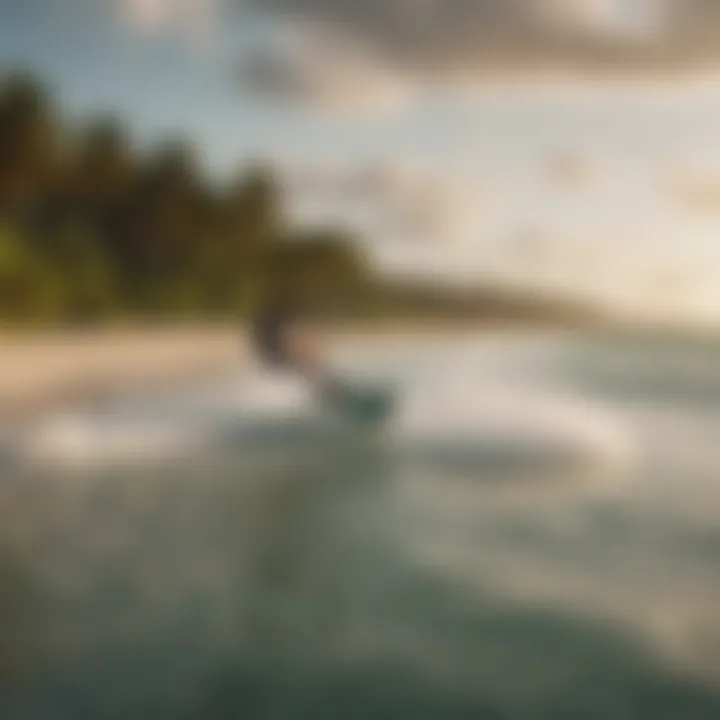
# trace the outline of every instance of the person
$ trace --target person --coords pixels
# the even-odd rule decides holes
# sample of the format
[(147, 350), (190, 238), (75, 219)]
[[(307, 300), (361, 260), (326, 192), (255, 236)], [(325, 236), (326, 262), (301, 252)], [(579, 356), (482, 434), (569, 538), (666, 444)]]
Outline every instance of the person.
[(252, 338), (257, 354), (262, 362), (273, 369), (296, 372), (324, 393), (329, 393), (335, 384), (322, 359), (318, 336), (313, 330), (307, 310), (303, 308), (298, 296), (292, 290), (285, 288), (276, 291), (266, 298), (256, 313), (252, 326)]
[(256, 313), (252, 326), (252, 340), (261, 362), (273, 369), (295, 372), (309, 382), (323, 403), (330, 407), (352, 413), (359, 418), (371, 419), (385, 417), (393, 401), (392, 396), (382, 390), (369, 391), (350, 384), (332, 372), (322, 356), (321, 344), (310, 320), (309, 314), (302, 308), (297, 295), (288, 289), (274, 293), (266, 299)]

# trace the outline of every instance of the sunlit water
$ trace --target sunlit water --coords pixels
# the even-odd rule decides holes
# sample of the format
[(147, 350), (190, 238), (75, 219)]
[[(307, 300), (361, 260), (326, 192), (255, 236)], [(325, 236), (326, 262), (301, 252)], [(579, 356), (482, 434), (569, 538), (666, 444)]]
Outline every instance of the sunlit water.
[(306, 390), (283, 379), (250, 374), (220, 378), (180, 395), (142, 399), (48, 419), (13, 436), (5, 445), (5, 468), (0, 485), (0, 717), (9, 720), (264, 718), (677, 718), (720, 718), (720, 341), (655, 338), (510, 336), (438, 341), (354, 343), (336, 361), (360, 381), (390, 383), (401, 400), (387, 428), (357, 428), (316, 408)]

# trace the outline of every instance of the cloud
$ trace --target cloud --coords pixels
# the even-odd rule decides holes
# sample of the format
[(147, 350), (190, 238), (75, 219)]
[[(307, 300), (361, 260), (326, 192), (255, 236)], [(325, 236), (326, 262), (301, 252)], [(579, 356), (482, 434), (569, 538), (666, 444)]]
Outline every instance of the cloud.
[(167, 0), (126, 0), (125, 5), (125, 16), (132, 26), (138, 30), (144, 32), (153, 33), (163, 29), (172, 21), (175, 13), (175, 3)]
[[(428, 72), (472, 69), (476, 70), (518, 66), (530, 67), (537, 62), (569, 61), (579, 63), (622, 60), (627, 64), (640, 59), (628, 54), (628, 45), (650, 40), (666, 45), (671, 7), (705, 7), (709, 2), (700, 0), (501, 0), (367, 0), (361, 3), (354, 0), (246, 0), (261, 10), (291, 21), (318, 23), (333, 31), (352, 35), (406, 68)], [(682, 16), (694, 29), (699, 23), (684, 10)]]
[[(449, 90), (476, 92), (489, 81), (532, 80), (540, 75), (615, 78), (664, 77), (689, 69), (703, 69), (720, 64), (720, 0), (112, 0), (110, 0), (122, 9), (123, 20), (133, 31), (150, 36), (173, 34), (196, 44), (212, 45), (220, 32), (240, 35), (257, 20), (273, 28), (254, 48), (240, 42), (239, 74), (241, 87), (265, 97), (335, 112), (360, 113), (398, 110), (414, 99)], [(238, 25), (225, 24), (231, 10), (235, 11)]]
[(645, 78), (720, 64), (720, 0), (363, 0), (242, 0), (243, 9), (294, 28), (297, 36), (318, 49), (299, 71), (281, 52), (270, 62), (266, 53), (262, 73), (254, 69), (254, 77), (265, 92), (309, 101), (343, 98), (353, 95), (370, 98), (382, 89), (402, 87), (406, 96), (455, 83), (475, 85), (489, 79), (536, 76), (540, 73), (569, 73), (587, 77)]
[(547, 26), (556, 31), (563, 31), (567, 35), (605, 37), (616, 41), (637, 42), (651, 40), (662, 32), (667, 16), (668, 4), (663, 0), (542, 0), (534, 5), (540, 21), (544, 21)]
[(475, 181), (447, 172), (441, 173), (401, 158), (390, 158), (384, 161), (351, 168), (317, 166), (288, 168), (284, 174), (287, 179), (287, 196), (291, 204), (291, 211), (299, 221), (313, 223), (333, 221), (352, 226), (371, 247), (387, 249), (391, 247), (431, 247), (447, 250), (476, 242), (489, 214), (489, 204), (484, 189)]
[(570, 189), (586, 189), (595, 183), (600, 174), (599, 162), (588, 154), (569, 148), (564, 148), (549, 154), (545, 159), (542, 169), (546, 178), (556, 185)]
[(142, 35), (153, 36), (170, 34), (179, 36), (193, 43), (209, 43), (215, 35), (220, 20), (219, 16), (222, 6), (222, 0), (120, 0), (121, 18), (130, 29)]
[(695, 215), (706, 215), (717, 216), (720, 212), (720, 174), (716, 173), (684, 172), (678, 172), (663, 183), (664, 189), (679, 207)]
[(243, 87), (261, 96), (272, 98), (281, 97), (299, 105), (318, 107), (338, 113), (362, 113), (366, 111), (393, 110), (404, 105), (411, 91), (410, 81), (397, 73), (366, 45), (339, 31), (332, 32), (320, 24), (292, 23), (277, 27), (270, 39), (243, 52), (240, 63), (240, 82)]

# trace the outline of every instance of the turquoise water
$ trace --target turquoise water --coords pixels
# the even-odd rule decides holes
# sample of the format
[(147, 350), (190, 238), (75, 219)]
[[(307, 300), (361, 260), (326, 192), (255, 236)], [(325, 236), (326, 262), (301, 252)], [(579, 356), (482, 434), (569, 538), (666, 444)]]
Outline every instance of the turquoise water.
[(0, 484), (0, 718), (11, 720), (75, 720), (79, 718), (449, 718), (718, 718), (720, 710), (720, 341), (668, 337), (586, 337), (561, 335), (355, 344), (337, 356), (346, 371), (401, 387), (402, 409), (384, 433), (360, 434), (307, 408), (308, 399), (287, 384), (253, 377), (221, 378), (176, 398), (142, 398), (121, 409), (93, 409), (14, 438), (21, 461), (7, 466)]

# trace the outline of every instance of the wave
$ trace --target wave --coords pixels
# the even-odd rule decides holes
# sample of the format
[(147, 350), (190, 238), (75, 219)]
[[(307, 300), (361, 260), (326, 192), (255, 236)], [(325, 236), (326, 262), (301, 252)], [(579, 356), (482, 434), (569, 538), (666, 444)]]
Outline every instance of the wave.
[[(231, 448), (255, 457), (285, 457), (290, 464), (299, 451), (322, 456), (366, 439), (368, 430), (320, 407), (307, 387), (289, 378), (278, 376), (257, 376), (240, 381), (236, 377), (176, 397), (147, 398), (112, 408), (66, 412), (49, 418), (28, 431), (15, 448), (23, 460), (30, 463), (80, 465), (157, 460)], [(596, 467), (621, 467), (633, 461), (634, 448), (628, 428), (617, 417), (578, 398), (563, 398), (555, 392), (544, 393), (466, 378), (452, 387), (438, 383), (405, 386), (396, 415), (381, 434), (386, 442), (376, 445), (396, 463), (419, 463), (439, 469), (476, 472), (501, 467), (505, 469), (584, 464)]]
[(563, 397), (555, 393), (510, 388), (475, 386), (455, 394), (446, 392), (435, 393), (416, 400), (393, 430), (396, 442), (428, 462), (462, 468), (526, 466), (531, 469), (546, 465), (589, 465), (595, 467), (628, 467), (637, 455), (630, 428), (614, 413), (578, 397)]

